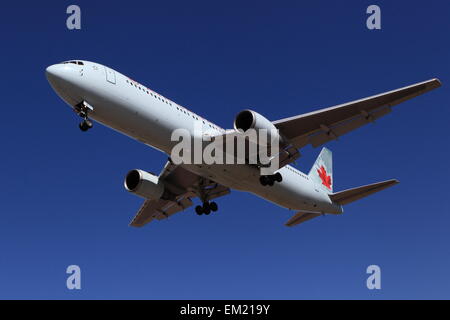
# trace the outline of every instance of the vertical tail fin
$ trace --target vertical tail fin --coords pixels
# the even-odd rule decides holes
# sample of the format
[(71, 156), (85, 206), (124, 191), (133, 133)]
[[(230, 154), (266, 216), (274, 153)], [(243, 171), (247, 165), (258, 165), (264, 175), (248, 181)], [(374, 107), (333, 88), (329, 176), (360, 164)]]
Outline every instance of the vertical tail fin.
[(333, 193), (333, 185), (334, 181), (333, 181), (332, 158), (332, 153), (328, 148), (323, 148), (311, 169), (308, 175), (311, 180), (323, 190), (328, 193)]

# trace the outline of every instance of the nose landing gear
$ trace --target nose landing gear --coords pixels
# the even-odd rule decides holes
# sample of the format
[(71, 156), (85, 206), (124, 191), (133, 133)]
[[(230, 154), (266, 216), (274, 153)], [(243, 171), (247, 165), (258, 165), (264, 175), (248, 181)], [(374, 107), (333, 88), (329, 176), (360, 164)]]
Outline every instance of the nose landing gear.
[(88, 130), (93, 127), (93, 123), (92, 122), (88, 117), (88, 113), (92, 111), (93, 111), (93, 107), (86, 102), (87, 101), (82, 101), (82, 102), (76, 105), (75, 107), (75, 111), (83, 120), (79, 125), (80, 130), (84, 132)]
[(80, 130), (84, 132), (88, 130), (93, 127), (93, 125), (92, 121), (91, 121), (86, 118), (86, 119), (82, 121), (79, 125)]

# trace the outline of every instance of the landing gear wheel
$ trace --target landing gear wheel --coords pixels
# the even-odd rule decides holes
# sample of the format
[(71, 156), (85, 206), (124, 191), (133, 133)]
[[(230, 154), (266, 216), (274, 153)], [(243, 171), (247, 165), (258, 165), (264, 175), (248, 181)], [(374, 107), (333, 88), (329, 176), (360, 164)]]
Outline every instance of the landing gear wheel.
[(90, 105), (85, 101), (81, 101), (81, 102), (74, 106), (74, 110), (83, 120), (79, 125), (80, 130), (84, 132), (88, 130), (93, 127), (93, 123), (92, 122), (88, 117), (89, 112), (93, 111), (93, 107)]
[(215, 202), (211, 202), (209, 205), (209, 206), (211, 210), (211, 211), (216, 212), (218, 210), (218, 206)]
[(84, 132), (88, 130), (88, 129), (84, 124), (82, 121), (79, 125), (80, 130)]
[(209, 215), (211, 213), (211, 209), (209, 203), (207, 202), (206, 201), (203, 205), (203, 212), (205, 215)]
[(259, 180), (260, 180), (261, 185), (265, 186), (268, 185), (269, 181), (268, 177), (266, 176), (260, 176)]
[(282, 176), (278, 171), (274, 176), (276, 182), (282, 182), (283, 178), (282, 180)]
[(79, 124), (79, 126), (80, 130), (84, 132), (88, 130), (93, 127), (93, 123), (89, 120), (85, 120), (83, 121)]
[(196, 214), (198, 215), (202, 215), (203, 213), (203, 207), (199, 205), (198, 204), (195, 208)]
[(268, 175), (260, 176), (260, 181), (261, 185), (266, 186), (266, 185), (271, 186), (273, 186), (275, 182), (282, 182), (282, 176), (279, 172), (273, 175)]

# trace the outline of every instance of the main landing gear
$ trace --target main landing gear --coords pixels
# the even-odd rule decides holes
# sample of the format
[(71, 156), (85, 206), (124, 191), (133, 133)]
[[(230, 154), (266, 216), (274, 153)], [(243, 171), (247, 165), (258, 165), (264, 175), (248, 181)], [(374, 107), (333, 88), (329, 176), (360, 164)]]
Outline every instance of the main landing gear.
[(93, 123), (92, 122), (88, 117), (88, 112), (93, 111), (93, 107), (83, 100), (82, 102), (76, 105), (75, 107), (75, 111), (83, 120), (79, 125), (80, 130), (84, 132), (92, 128), (93, 127)]
[(273, 186), (275, 182), (282, 182), (282, 176), (278, 171), (276, 174), (272, 175), (264, 175), (260, 176), (260, 181), (261, 185), (266, 186)]
[(195, 210), (198, 216), (203, 214), (208, 215), (212, 212), (216, 212), (218, 209), (218, 205), (214, 202), (204, 202), (202, 206), (198, 205), (199, 206), (196, 206)]

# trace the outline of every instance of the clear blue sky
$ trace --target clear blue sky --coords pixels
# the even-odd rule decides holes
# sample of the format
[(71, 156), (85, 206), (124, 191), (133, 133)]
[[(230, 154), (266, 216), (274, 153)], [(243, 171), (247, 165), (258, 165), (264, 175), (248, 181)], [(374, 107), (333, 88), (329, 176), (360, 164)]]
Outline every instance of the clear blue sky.
[[(12, 2), (3, 5), (0, 22), (2, 74), (2, 120), (0, 128), (2, 143), (0, 221), (0, 298), (45, 298), (253, 299), (354, 298), (358, 299), (425, 298), (450, 298), (450, 212), (448, 204), (449, 161), (450, 11), (449, 1), (289, 1), (171, 1), (167, 3), (129, 0), (125, 2), (75, 1), (46, 1)], [(112, 67), (224, 127), (230, 128), (236, 112), (251, 107), (272, 120), (316, 110), (439, 76), (444, 87), (399, 106), (385, 118), (327, 145), (334, 153), (334, 188), (338, 190), (397, 177), (402, 184), (346, 207), (344, 216), (326, 216), (291, 229), (283, 226), (292, 213), (247, 193), (235, 192), (219, 200), (220, 211), (214, 215), (197, 217), (192, 209), (138, 230), (127, 226), (142, 201), (123, 189), (123, 176), (134, 167), (159, 172), (167, 156), (98, 124), (88, 133), (79, 132), (77, 116), (53, 93), (43, 73), (47, 65), (74, 58), (95, 61)], [(82, 290), (77, 292), (66, 290), (66, 266), (77, 263), (82, 268)], [(366, 268), (373, 263), (382, 268), (382, 291), (373, 292), (366, 289)], [(369, 31), (366, 27), (366, 7), (376, 3), (382, 8), (382, 31)], [(66, 30), (66, 6), (75, 3), (82, 9), (82, 31)], [(304, 149), (297, 167), (307, 172), (320, 151), (309, 147)]]

